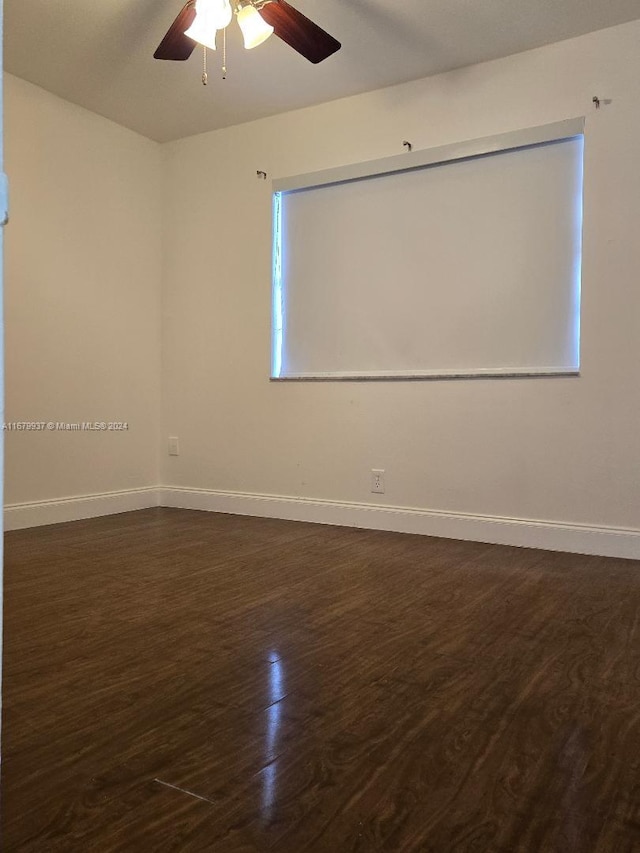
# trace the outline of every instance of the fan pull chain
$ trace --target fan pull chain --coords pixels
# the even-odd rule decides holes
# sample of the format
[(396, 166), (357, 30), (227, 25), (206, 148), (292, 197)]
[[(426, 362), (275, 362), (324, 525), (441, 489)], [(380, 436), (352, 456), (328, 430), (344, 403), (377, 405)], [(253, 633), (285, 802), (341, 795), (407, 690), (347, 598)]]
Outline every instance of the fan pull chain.
[(222, 68), (222, 79), (225, 80), (227, 71), (226, 64), (226, 27), (223, 31), (223, 45)]
[(203, 46), (203, 62), (202, 83), (205, 87), (208, 83), (207, 64), (207, 50), (206, 46)]

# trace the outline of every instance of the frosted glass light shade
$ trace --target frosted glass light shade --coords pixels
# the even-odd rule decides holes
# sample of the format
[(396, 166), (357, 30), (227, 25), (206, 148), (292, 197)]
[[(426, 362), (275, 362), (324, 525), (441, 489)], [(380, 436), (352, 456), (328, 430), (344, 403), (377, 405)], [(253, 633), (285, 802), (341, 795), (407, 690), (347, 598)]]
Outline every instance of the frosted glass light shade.
[(215, 42), (216, 30), (225, 28), (231, 21), (233, 12), (229, 0), (196, 0), (196, 16), (191, 26), (185, 31), (185, 35), (212, 50), (216, 49)]
[(212, 4), (213, 8), (211, 14), (215, 23), (216, 29), (225, 29), (230, 23), (233, 16), (233, 11), (229, 0), (213, 0)]
[(238, 10), (238, 23), (244, 36), (244, 48), (251, 49), (263, 43), (274, 31), (273, 27), (266, 23), (253, 5), (246, 5)]
[(212, 50), (216, 49), (215, 39), (216, 35), (216, 28), (211, 23), (206, 14), (197, 13), (193, 22), (189, 28), (185, 31), (185, 35), (197, 42)]

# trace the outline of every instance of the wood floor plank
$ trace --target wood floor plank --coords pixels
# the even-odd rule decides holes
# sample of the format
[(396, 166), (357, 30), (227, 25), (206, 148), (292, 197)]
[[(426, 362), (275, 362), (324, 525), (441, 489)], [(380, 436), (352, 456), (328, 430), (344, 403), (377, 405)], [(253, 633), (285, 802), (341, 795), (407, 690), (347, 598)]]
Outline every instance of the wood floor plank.
[(3, 697), (2, 850), (11, 851), (188, 851), (316, 853), (466, 853), (631, 853), (640, 851), (640, 563), (397, 534), (178, 510), (154, 509), (6, 534), (5, 568), (5, 651)]

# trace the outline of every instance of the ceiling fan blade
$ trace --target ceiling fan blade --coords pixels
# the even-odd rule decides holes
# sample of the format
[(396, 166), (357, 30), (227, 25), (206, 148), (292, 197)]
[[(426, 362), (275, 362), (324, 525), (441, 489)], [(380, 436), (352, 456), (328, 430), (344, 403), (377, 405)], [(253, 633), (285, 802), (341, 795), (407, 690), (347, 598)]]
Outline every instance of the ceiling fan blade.
[(195, 17), (195, 0), (188, 0), (169, 28), (154, 54), (155, 59), (182, 61), (188, 59), (195, 48), (196, 42), (184, 34), (185, 30), (189, 28)]
[(338, 41), (309, 19), (290, 5), (284, 0), (271, 0), (259, 8), (259, 13), (266, 22), (273, 27), (276, 35), (291, 47), (311, 62), (316, 64), (322, 61), (340, 49), (341, 45)]

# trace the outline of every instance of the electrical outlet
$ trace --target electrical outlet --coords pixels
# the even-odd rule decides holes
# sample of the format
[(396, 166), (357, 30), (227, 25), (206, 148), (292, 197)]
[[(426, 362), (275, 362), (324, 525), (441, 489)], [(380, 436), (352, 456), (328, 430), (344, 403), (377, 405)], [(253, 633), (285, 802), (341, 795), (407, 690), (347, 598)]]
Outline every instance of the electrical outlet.
[(384, 469), (371, 469), (371, 492), (381, 494), (385, 492), (385, 488), (384, 477), (385, 472)]
[(169, 437), (168, 442), (168, 454), (172, 456), (179, 456), (179, 445), (177, 437)]

